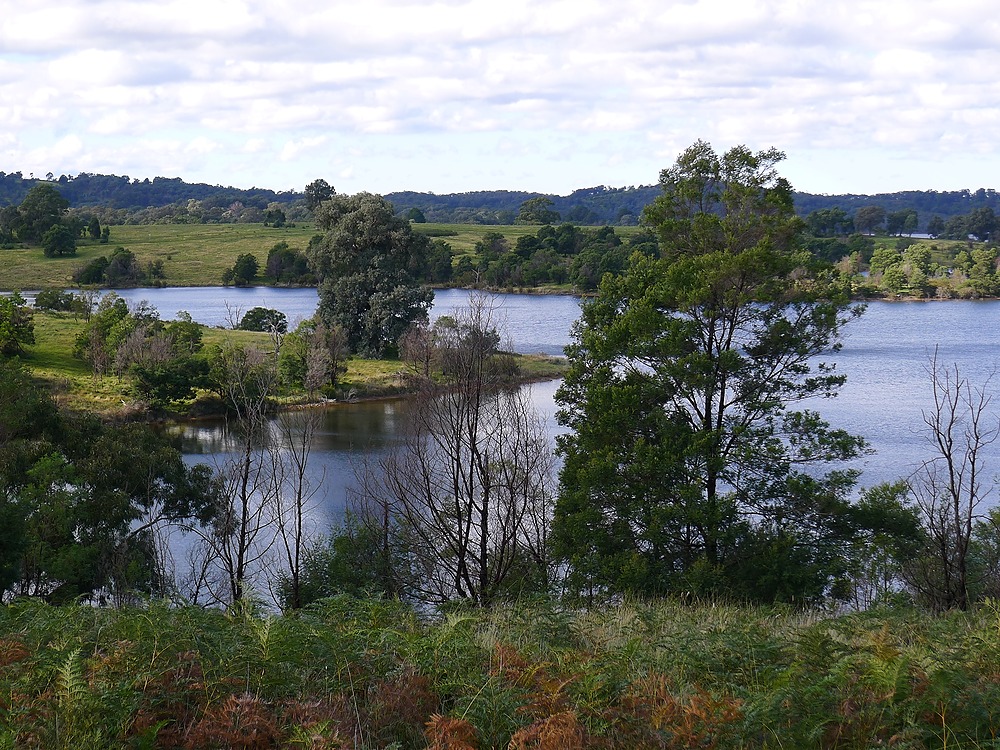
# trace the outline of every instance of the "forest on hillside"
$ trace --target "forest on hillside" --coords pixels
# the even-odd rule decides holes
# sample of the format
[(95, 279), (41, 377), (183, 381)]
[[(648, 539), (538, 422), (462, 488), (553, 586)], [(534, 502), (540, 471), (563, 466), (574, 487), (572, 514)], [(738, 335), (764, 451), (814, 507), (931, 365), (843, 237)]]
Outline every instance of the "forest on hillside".
[[(218, 222), (259, 222), (267, 210), (280, 206), (290, 221), (305, 217), (306, 194), (302, 192), (188, 183), (179, 178), (156, 177), (152, 179), (84, 173), (73, 176), (48, 174), (43, 178), (0, 172), (0, 207), (20, 204), (33, 186), (46, 182), (52, 183), (73, 208), (102, 208), (109, 223)], [(535, 198), (547, 198), (559, 221), (582, 225), (636, 225), (644, 207), (653, 201), (660, 190), (658, 185), (611, 188), (603, 185), (575, 190), (566, 197), (527, 191), (488, 190), (438, 195), (430, 192), (401, 191), (385, 195), (398, 213), (430, 222), (499, 225), (515, 223), (522, 203)], [(839, 209), (851, 215), (863, 207), (879, 207), (888, 214), (914, 210), (919, 218), (916, 231), (925, 232), (935, 216), (944, 221), (985, 207), (1000, 213), (1000, 196), (994, 188), (948, 191), (909, 191), (872, 195), (822, 195), (794, 192), (795, 210), (803, 218), (816, 211)]]

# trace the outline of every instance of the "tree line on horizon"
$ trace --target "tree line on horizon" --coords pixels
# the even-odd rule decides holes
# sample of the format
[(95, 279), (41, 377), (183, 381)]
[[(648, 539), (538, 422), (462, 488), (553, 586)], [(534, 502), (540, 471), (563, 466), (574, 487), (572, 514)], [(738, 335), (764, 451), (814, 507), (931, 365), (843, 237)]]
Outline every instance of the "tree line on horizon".
[[(44, 178), (0, 172), (0, 207), (20, 204), (34, 186), (47, 183), (57, 188), (73, 210), (87, 208), (106, 224), (139, 223), (253, 223), (266, 221), (269, 210), (282, 209), (290, 222), (309, 218), (305, 192), (188, 183), (179, 178), (135, 178), (82, 172), (75, 176), (46, 174)], [(528, 191), (490, 190), (445, 194), (411, 191), (392, 192), (385, 195), (397, 214), (420, 221), (443, 223), (515, 224), (523, 202), (546, 197), (559, 221), (581, 225), (637, 225), (643, 209), (658, 197), (658, 185), (619, 187), (599, 186), (577, 189), (565, 197)], [(886, 217), (915, 211), (918, 223), (912, 230), (936, 234), (933, 219), (946, 223), (949, 219), (983, 209), (1000, 212), (1000, 196), (994, 188), (946, 191), (900, 191), (896, 193), (824, 195), (793, 191), (796, 214), (805, 218), (816, 212), (840, 210), (853, 219), (860, 209), (881, 210)], [(886, 232), (894, 234), (892, 225), (885, 225)]]

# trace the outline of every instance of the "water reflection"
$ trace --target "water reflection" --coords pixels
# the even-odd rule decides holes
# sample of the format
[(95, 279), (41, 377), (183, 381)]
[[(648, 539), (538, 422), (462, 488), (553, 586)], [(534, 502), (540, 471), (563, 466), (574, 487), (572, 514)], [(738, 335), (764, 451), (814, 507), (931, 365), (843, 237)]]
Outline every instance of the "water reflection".
[[(824, 358), (848, 377), (838, 397), (807, 404), (822, 413), (833, 425), (865, 437), (877, 452), (855, 463), (863, 472), (861, 483), (866, 486), (907, 476), (928, 452), (921, 413), (930, 403), (930, 388), (925, 366), (937, 345), (941, 363), (956, 363), (973, 384), (986, 384), (998, 365), (1000, 301), (938, 301), (905, 303), (874, 302), (864, 315), (847, 326), (843, 350)], [(342, 508), (347, 487), (353, 482), (353, 464), (359, 455), (391, 444), (399, 430), (404, 401), (381, 401), (328, 407), (317, 443), (317, 461), (322, 453), (330, 483), (339, 485), (328, 493), (329, 508)], [(577, 297), (514, 295), (496, 295), (500, 315), (517, 351), (559, 354), (570, 339), (570, 328), (580, 313)], [(204, 301), (209, 309), (196, 308), (187, 290), (129, 290), (137, 299), (148, 298), (161, 310), (186, 309), (198, 320), (217, 313), (221, 295), (197, 289), (197, 299)], [(226, 446), (215, 424), (196, 423), (185, 429), (185, 451), (207, 457)], [(554, 393), (558, 382), (534, 385), (531, 400), (546, 419), (546, 429), (552, 438), (560, 431), (555, 421)], [(273, 305), (282, 310), (315, 308), (315, 290), (271, 290)], [(470, 293), (464, 290), (438, 290), (432, 315), (450, 314), (467, 304)], [(987, 454), (989, 478), (1000, 471), (999, 444), (993, 444)]]
[[(223, 288), (191, 287), (166, 287), (115, 290), (117, 294), (131, 303), (146, 300), (157, 309), (164, 320), (174, 319), (179, 311), (187, 311), (196, 322), (215, 327), (231, 327), (241, 314), (256, 306), (268, 307), (282, 311), (292, 326), (314, 314), (318, 303), (316, 288), (231, 287)], [(568, 295), (494, 294), (492, 298), (497, 307), (497, 317), (517, 352), (559, 355), (569, 340), (570, 327), (579, 315), (579, 298)], [(468, 306), (471, 291), (462, 289), (436, 290), (430, 318), (453, 314)]]

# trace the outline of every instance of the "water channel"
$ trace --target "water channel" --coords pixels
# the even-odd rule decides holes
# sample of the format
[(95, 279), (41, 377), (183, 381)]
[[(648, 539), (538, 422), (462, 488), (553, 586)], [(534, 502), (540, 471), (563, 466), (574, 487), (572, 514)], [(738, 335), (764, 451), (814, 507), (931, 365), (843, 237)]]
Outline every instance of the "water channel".
[[(848, 325), (842, 351), (828, 358), (848, 379), (837, 398), (810, 404), (833, 424), (865, 437), (876, 452), (857, 461), (863, 487), (907, 476), (929, 451), (921, 414), (932, 403), (927, 367), (936, 346), (940, 363), (955, 364), (974, 385), (986, 384), (1000, 362), (1000, 301), (935, 301), (931, 302), (872, 302), (862, 317)], [(322, 522), (335, 522), (342, 512), (345, 497), (362, 454), (388, 446), (395, 439), (405, 402), (394, 400), (330, 406), (324, 410), (324, 424), (314, 448), (314, 460), (325, 481), (317, 498)], [(185, 309), (197, 321), (212, 325), (226, 325), (233, 309), (247, 310), (258, 305), (282, 310), (292, 323), (315, 312), (316, 290), (260, 288), (240, 289), (167, 288), (120, 291), (128, 300), (148, 299), (166, 319)], [(572, 296), (503, 294), (496, 297), (507, 334), (517, 351), (559, 354), (570, 339), (570, 327), (579, 314), (579, 301)], [(225, 451), (224, 431), (217, 422), (186, 426), (184, 449), (193, 456), (207, 457)], [(530, 385), (533, 404), (545, 418), (551, 435), (556, 433), (554, 396), (558, 382)], [(467, 304), (469, 293), (463, 290), (438, 290), (432, 316), (444, 315)], [(1000, 444), (992, 445), (987, 456), (991, 476), (1000, 470)]]

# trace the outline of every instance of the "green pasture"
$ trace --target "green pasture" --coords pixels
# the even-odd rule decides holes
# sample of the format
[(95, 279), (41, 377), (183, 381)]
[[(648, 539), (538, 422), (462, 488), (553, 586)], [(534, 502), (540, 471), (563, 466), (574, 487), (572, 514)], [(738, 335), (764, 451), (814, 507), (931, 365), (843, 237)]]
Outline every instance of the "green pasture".
[(166, 284), (170, 286), (220, 286), (223, 272), (232, 265), (240, 254), (251, 253), (264, 265), (268, 252), (275, 244), (284, 241), (291, 247), (304, 249), (315, 232), (313, 225), (305, 224), (289, 228), (274, 228), (256, 224), (165, 224), (161, 225), (130, 225), (112, 226), (109, 244), (101, 244), (89, 240), (78, 242), (77, 255), (68, 257), (46, 258), (39, 247), (31, 247), (0, 250), (0, 290), (19, 289), (28, 290), (46, 287), (71, 287), (73, 272), (97, 257), (110, 255), (117, 246), (125, 247), (134, 253), (142, 265), (162, 260)]
[[(249, 253), (255, 255), (263, 268), (269, 251), (275, 244), (284, 241), (291, 247), (304, 250), (316, 232), (313, 224), (298, 224), (293, 227), (274, 228), (256, 224), (153, 224), (112, 226), (109, 244), (102, 244), (89, 240), (79, 240), (76, 256), (46, 258), (38, 246), (0, 249), (0, 290), (34, 290), (46, 287), (68, 288), (73, 286), (72, 277), (75, 271), (97, 257), (110, 255), (116, 247), (124, 247), (132, 251), (142, 265), (162, 260), (166, 286), (219, 286), (224, 271), (232, 266), (239, 255)], [(474, 245), (488, 232), (501, 232), (513, 247), (520, 236), (537, 234), (538, 225), (487, 226), (483, 225), (415, 224), (414, 230), (433, 239), (439, 239), (451, 245), (456, 261), (465, 254), (475, 258)], [(624, 237), (639, 231), (637, 227), (616, 228)]]

